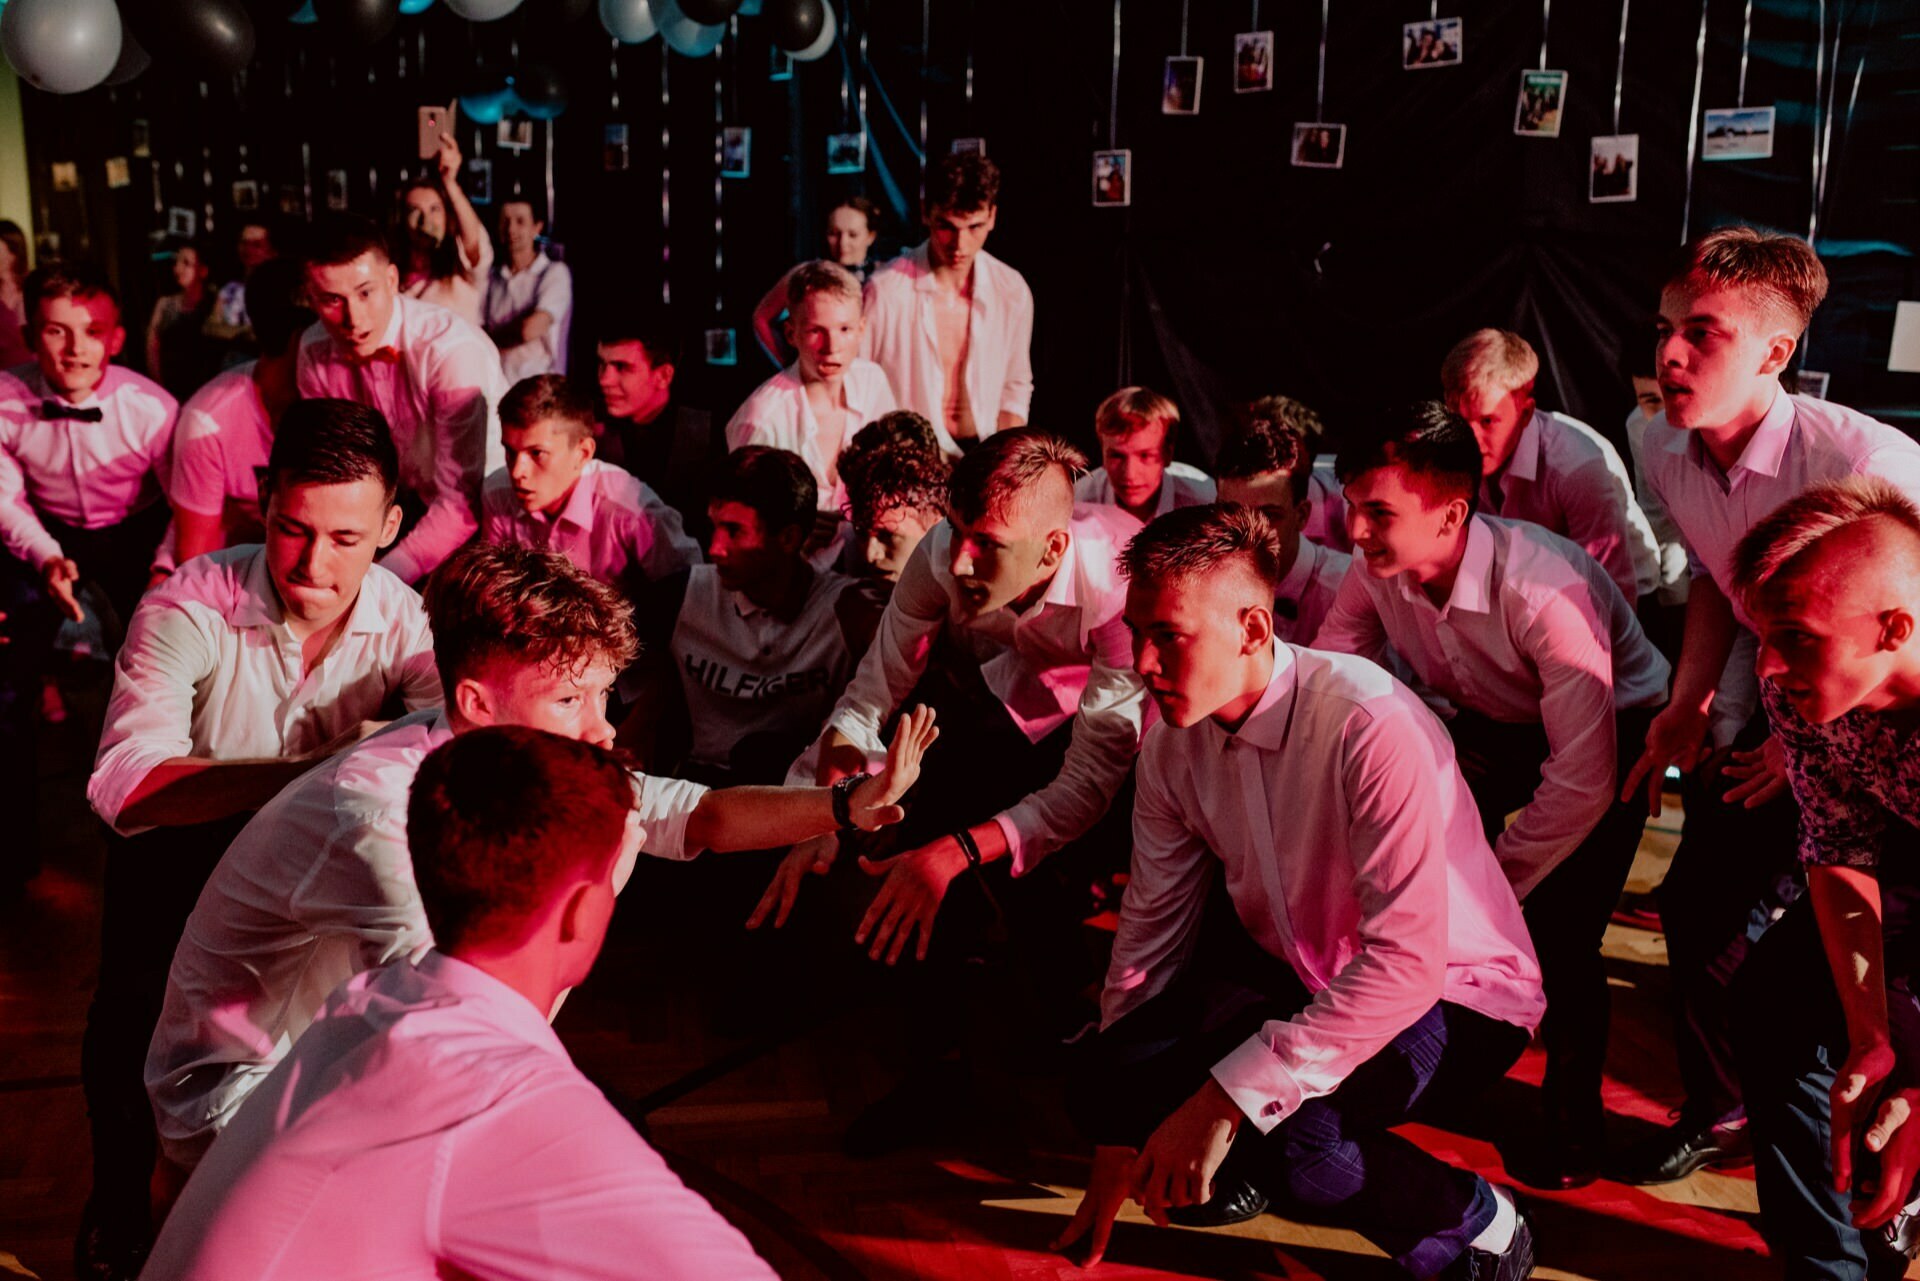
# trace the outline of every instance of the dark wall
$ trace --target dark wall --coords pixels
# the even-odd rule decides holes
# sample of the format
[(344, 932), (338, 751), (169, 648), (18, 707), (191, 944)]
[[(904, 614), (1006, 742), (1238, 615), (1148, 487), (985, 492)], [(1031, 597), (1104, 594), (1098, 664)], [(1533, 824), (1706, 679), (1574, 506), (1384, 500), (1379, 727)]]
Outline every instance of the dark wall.
[[(923, 5), (853, 0), (841, 50), (774, 83), (759, 20), (747, 16), (717, 62), (668, 55), (658, 40), (617, 52), (591, 15), (568, 25), (557, 0), (530, 0), (506, 21), (475, 27), (436, 5), (373, 50), (330, 50), (321, 30), (287, 25), (284, 5), (259, 6), (260, 55), (246, 76), (207, 86), (158, 65), (133, 85), (61, 99), (25, 90), (36, 209), (68, 253), (111, 260), (140, 318), (161, 275), (151, 260), (167, 206), (212, 207), (214, 242), (230, 240), (241, 150), (265, 202), (324, 205), (327, 169), (348, 169), (354, 207), (381, 214), (415, 159), (415, 107), (473, 89), (517, 64), (546, 60), (561, 69), (572, 103), (554, 125), (555, 236), (575, 270), (583, 317), (574, 330), (584, 368), (596, 309), (659, 296), (664, 277), (687, 333), (720, 323), (739, 330), (741, 364), (733, 370), (684, 367), (700, 396), (724, 413), (769, 371), (747, 332), (750, 306), (794, 257), (813, 252), (831, 199), (858, 190), (897, 210), (887, 245), (914, 244), (922, 97), (935, 155), (956, 135), (983, 135), (1007, 179), (992, 250), (1026, 273), (1037, 297), (1035, 420), (1085, 438), (1096, 400), (1126, 380), (1165, 387), (1181, 401), (1203, 447), (1231, 401), (1281, 389), (1320, 406), (1334, 424), (1380, 399), (1432, 394), (1439, 358), (1455, 338), (1482, 323), (1515, 326), (1542, 349), (1542, 398), (1614, 432), (1628, 407), (1620, 353), (1646, 339), (1662, 261), (1691, 229), (1746, 219), (1806, 235), (1813, 210), (1813, 146), (1823, 138), (1828, 166), (1818, 239), (1835, 284), (1806, 341), (1807, 365), (1832, 373), (1832, 396), (1893, 419), (1920, 416), (1920, 377), (1884, 371), (1894, 300), (1912, 296), (1920, 194), (1920, 17), (1910, 3), (1828, 0), (1817, 111), (1818, 6), (1794, 0), (1755, 3), (1746, 102), (1780, 108), (1772, 160), (1695, 164), (1689, 215), (1686, 156), (1700, 7), (1685, 0), (1631, 5), (1620, 130), (1641, 135), (1638, 202), (1591, 206), (1586, 198), (1589, 135), (1611, 133), (1620, 8), (1606, 0), (1554, 6), (1548, 64), (1571, 73), (1561, 137), (1515, 138), (1511, 129), (1519, 72), (1539, 60), (1540, 6), (1484, 0), (1442, 4), (1466, 21), (1464, 65), (1409, 73), (1399, 68), (1399, 24), (1428, 16), (1419, 0), (1355, 0), (1329, 6), (1325, 119), (1349, 125), (1345, 168), (1322, 172), (1288, 165), (1291, 123), (1312, 117), (1320, 36), (1318, 6), (1265, 0), (1261, 25), (1277, 31), (1276, 90), (1235, 96), (1229, 84), (1233, 34), (1249, 25), (1253, 3), (1190, 4), (1189, 51), (1208, 59), (1200, 115), (1159, 115), (1161, 59), (1179, 50), (1179, 0), (1124, 0), (1118, 144), (1134, 151), (1133, 207), (1091, 208), (1090, 152), (1107, 145), (1113, 9), (1105, 0), (931, 0), (931, 40), (922, 41)], [(866, 38), (871, 165), (859, 178), (825, 175), (825, 135), (849, 126), (840, 76)], [(1732, 106), (1740, 62), (1741, 0), (1711, 0), (1702, 106)], [(720, 182), (723, 268), (715, 274), (716, 72), (721, 117), (754, 128), (751, 178)], [(545, 125), (534, 126), (540, 145), (518, 157), (463, 128), (467, 150), (494, 161), (494, 192), (545, 191)], [(153, 161), (133, 160), (131, 188), (106, 190), (105, 158), (129, 153), (133, 120), (149, 121)], [(631, 168), (603, 169), (603, 127), (629, 125)], [(77, 162), (83, 190), (52, 193), (48, 164)], [(662, 238), (662, 161), (670, 173), (670, 231)]]

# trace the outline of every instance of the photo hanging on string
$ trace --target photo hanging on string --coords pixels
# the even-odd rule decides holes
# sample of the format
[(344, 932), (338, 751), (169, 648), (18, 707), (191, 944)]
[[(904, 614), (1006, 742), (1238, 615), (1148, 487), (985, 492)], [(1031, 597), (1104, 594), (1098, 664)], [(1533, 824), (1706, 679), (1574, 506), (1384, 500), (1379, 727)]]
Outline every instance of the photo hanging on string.
[(1296, 167), (1339, 169), (1343, 167), (1346, 125), (1320, 122), (1296, 122), (1293, 127), (1291, 163)]
[(751, 127), (729, 126), (722, 129), (720, 174), (723, 178), (744, 179), (750, 177)]
[(1463, 20), (1458, 17), (1449, 17), (1403, 24), (1403, 69), (1411, 70), (1460, 65), (1463, 59)]
[(191, 239), (198, 233), (198, 216), (194, 210), (178, 207), (170, 207), (167, 212), (167, 234), (178, 239)]
[(1828, 391), (1830, 380), (1830, 373), (1823, 371), (1816, 371), (1803, 368), (1795, 372), (1793, 391), (1797, 394), (1823, 400), (1828, 399)]
[(603, 169), (608, 172), (628, 171), (630, 165), (629, 126), (625, 124), (607, 124), (603, 131)]
[(1568, 72), (1561, 70), (1523, 71), (1516, 111), (1514, 130), (1516, 135), (1538, 137), (1557, 137), (1560, 131), (1567, 87)]
[(325, 204), (328, 210), (338, 212), (347, 210), (349, 206), (349, 176), (347, 171), (342, 169), (326, 170)]
[(73, 162), (55, 162), (50, 165), (50, 177), (52, 190), (57, 193), (76, 191), (80, 186), (77, 163)]
[(1235, 37), (1234, 76), (1234, 93), (1269, 92), (1274, 88), (1273, 53), (1274, 36), (1272, 31), (1238, 33)]
[(248, 179), (234, 181), (231, 185), (231, 195), (233, 208), (239, 211), (251, 211), (259, 208), (259, 190), (257, 181)]
[(466, 175), (463, 186), (470, 202), (477, 205), (491, 204), (493, 200), (493, 167), (491, 159), (476, 158), (466, 161)]
[(704, 349), (707, 364), (715, 366), (737, 366), (737, 348), (736, 331), (730, 327), (704, 330)]
[(1775, 128), (1775, 107), (1711, 109), (1705, 111), (1701, 153), (1702, 160), (1717, 161), (1772, 158)]
[(1591, 203), (1631, 202), (1637, 199), (1638, 157), (1639, 135), (1595, 136), (1591, 142), (1590, 188), (1589, 197)]
[(303, 188), (292, 184), (283, 184), (278, 188), (277, 207), (280, 213), (287, 216), (304, 218), (306, 214), (306, 196)]
[(827, 140), (827, 174), (862, 174), (866, 167), (867, 138), (864, 132), (830, 134)]
[(1199, 113), (1203, 66), (1203, 59), (1198, 57), (1174, 56), (1166, 58), (1161, 107), (1162, 115), (1195, 115)]
[(980, 137), (963, 137), (954, 139), (950, 145), (950, 155), (973, 155), (983, 157), (987, 155), (986, 139)]
[(1127, 149), (1094, 152), (1092, 172), (1093, 184), (1092, 204), (1097, 207), (1128, 207), (1131, 202), (1131, 151)]
[(149, 122), (144, 119), (135, 119), (130, 122), (130, 155), (135, 158), (150, 158), (150, 143)]
[(114, 156), (106, 159), (105, 168), (107, 184), (110, 189), (125, 188), (131, 186), (130, 166), (128, 158), (123, 156)]
[(498, 122), (496, 134), (497, 144), (504, 149), (521, 152), (531, 149), (534, 143), (532, 119), (526, 118), (503, 118)]

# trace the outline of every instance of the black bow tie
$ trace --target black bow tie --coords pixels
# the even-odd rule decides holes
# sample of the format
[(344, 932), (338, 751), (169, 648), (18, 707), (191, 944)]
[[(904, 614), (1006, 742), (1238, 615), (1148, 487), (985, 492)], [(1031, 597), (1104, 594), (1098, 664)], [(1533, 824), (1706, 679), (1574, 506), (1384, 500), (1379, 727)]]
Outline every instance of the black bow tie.
[(1289, 620), (1298, 620), (1298, 606), (1295, 601), (1282, 597), (1276, 597), (1274, 605), (1274, 611), (1279, 617)]
[(63, 401), (47, 399), (41, 402), (39, 415), (42, 420), (58, 420), (62, 419), (89, 422), (101, 422), (103, 418), (103, 410), (100, 406), (84, 407), (75, 407)]

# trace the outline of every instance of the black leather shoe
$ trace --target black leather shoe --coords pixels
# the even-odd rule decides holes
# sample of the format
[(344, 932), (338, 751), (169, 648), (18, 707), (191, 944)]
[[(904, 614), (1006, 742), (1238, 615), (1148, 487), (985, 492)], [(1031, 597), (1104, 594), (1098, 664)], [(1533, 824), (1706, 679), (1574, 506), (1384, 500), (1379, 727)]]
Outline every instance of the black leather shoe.
[(1203, 1228), (1222, 1227), (1247, 1221), (1265, 1212), (1268, 1207), (1268, 1200), (1264, 1193), (1245, 1180), (1230, 1179), (1217, 1188), (1212, 1198), (1202, 1205), (1168, 1208), (1168, 1221), (1182, 1227)]
[(1496, 1254), (1470, 1247), (1440, 1273), (1438, 1281), (1522, 1281), (1531, 1276), (1535, 1265), (1533, 1236), (1529, 1219), (1523, 1210), (1517, 1210), (1517, 1221), (1513, 1237), (1506, 1251)]
[(1630, 1185), (1651, 1185), (1677, 1181), (1706, 1166), (1736, 1166), (1752, 1162), (1751, 1140), (1744, 1122), (1734, 1125), (1705, 1124), (1683, 1117), (1672, 1126), (1621, 1157), (1614, 1177)]

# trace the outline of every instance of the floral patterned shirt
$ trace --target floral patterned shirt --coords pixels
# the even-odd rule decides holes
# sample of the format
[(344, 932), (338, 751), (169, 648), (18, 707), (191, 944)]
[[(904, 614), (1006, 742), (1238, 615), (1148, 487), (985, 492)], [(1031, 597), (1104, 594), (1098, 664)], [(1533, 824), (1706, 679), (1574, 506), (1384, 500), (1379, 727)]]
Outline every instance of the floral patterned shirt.
[(1783, 751), (1790, 784), (1800, 811), (1799, 857), (1806, 864), (1876, 867), (1879, 863), (1889, 820), (1920, 827), (1920, 726), (1902, 724), (1883, 714), (1858, 709), (1823, 725), (1812, 724), (1795, 711), (1773, 681), (1761, 681), (1762, 700)]

